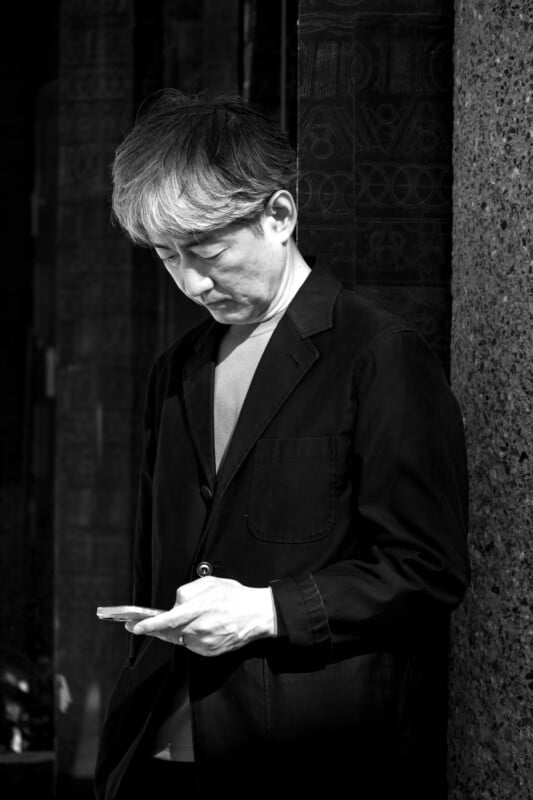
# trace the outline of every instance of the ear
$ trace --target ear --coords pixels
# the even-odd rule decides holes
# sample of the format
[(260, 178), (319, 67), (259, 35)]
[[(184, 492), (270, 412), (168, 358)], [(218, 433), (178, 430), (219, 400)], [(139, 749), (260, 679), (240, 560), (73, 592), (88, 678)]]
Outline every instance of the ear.
[(265, 223), (270, 226), (271, 230), (280, 237), (283, 242), (287, 241), (291, 236), (295, 228), (297, 220), (297, 210), (295, 201), (290, 192), (286, 190), (278, 190), (269, 199), (264, 211), (265, 219)]

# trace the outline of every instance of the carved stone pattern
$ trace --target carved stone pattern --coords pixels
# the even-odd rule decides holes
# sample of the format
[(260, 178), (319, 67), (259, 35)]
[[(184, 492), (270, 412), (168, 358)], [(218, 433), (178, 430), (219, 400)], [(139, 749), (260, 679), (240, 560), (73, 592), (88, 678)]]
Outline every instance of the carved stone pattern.
[(300, 0), (300, 15), (304, 15), (309, 12), (324, 13), (330, 13), (337, 16), (342, 15), (349, 18), (350, 11), (359, 16), (370, 15), (374, 17), (385, 16), (392, 14), (403, 14), (424, 13), (434, 15), (449, 14), (449, 0)]
[[(444, 3), (392, 2), (377, 3), (304, 0), (300, 6), (299, 178), (298, 195), (300, 214), (298, 241), (304, 253), (328, 262), (345, 285), (363, 287), (449, 287), (450, 275), (451, 233), (452, 36), (451, 13)], [(397, 310), (416, 320), (441, 355), (449, 351), (442, 338), (449, 334), (449, 317), (418, 295), (416, 306), (405, 302)]]

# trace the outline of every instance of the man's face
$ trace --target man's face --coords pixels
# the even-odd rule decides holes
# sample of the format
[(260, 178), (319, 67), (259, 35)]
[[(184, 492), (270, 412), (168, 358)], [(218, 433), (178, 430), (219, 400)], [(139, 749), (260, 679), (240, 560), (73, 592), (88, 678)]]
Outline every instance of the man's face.
[(280, 288), (287, 265), (287, 248), (273, 226), (266, 222), (262, 234), (251, 227), (233, 225), (210, 234), (200, 242), (179, 240), (169, 236), (159, 240), (153, 247), (179, 289), (197, 304), (204, 306), (217, 321), (226, 324), (249, 324), (258, 321), (272, 305)]

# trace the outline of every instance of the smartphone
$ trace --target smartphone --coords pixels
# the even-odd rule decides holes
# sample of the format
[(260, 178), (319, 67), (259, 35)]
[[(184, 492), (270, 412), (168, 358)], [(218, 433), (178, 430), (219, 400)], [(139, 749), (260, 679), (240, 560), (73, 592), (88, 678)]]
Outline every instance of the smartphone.
[(118, 606), (113, 606), (97, 607), (97, 615), (99, 619), (110, 621), (124, 622), (129, 621), (136, 622), (146, 618), (154, 616), (163, 612), (159, 609), (129, 605), (120, 605)]

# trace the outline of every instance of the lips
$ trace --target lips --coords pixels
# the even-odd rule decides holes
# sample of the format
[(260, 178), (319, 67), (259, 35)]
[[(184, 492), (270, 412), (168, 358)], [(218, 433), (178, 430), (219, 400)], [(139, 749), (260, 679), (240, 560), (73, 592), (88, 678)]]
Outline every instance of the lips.
[(226, 299), (215, 300), (217, 301), (208, 302), (204, 304), (207, 308), (215, 308), (219, 306), (224, 305), (229, 302), (229, 298), (224, 298)]

